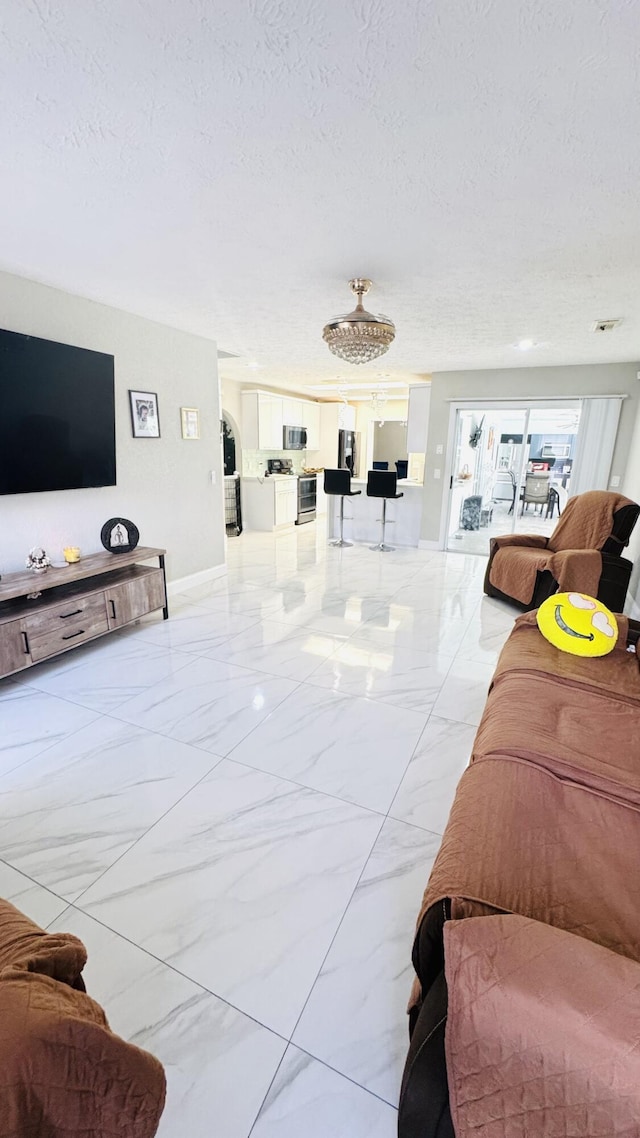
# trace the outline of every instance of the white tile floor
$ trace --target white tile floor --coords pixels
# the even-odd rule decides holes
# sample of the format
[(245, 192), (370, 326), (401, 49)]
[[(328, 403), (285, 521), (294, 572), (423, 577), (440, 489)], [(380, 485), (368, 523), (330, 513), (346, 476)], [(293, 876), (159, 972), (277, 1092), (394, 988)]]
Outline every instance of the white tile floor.
[[(448, 544), (450, 550), (463, 553), (473, 553), (488, 556), (491, 537), (503, 535), (513, 532), (513, 516), (509, 511), (509, 506), (503, 502), (495, 502), (492, 507), (493, 511), (491, 522), (475, 531), (459, 529), (450, 535)], [(539, 534), (551, 536), (559, 520), (557, 512), (554, 510), (554, 517), (546, 518), (546, 508), (531, 505), (523, 511), (521, 506), (516, 518), (516, 532), (524, 534)], [(561, 495), (566, 501), (566, 493), (560, 488)]]
[(247, 533), (228, 542), (229, 576), (173, 599), (170, 622), (154, 618), (0, 685), (0, 892), (45, 926), (79, 934), (90, 952), (85, 974), (89, 991), (104, 1005), (114, 1030), (158, 1054), (168, 1071), (168, 1103), (160, 1128), (161, 1138), (273, 1138), (393, 1138), (399, 1082), (408, 1040), (405, 1007), (411, 981), (410, 952), (416, 913), (461, 772), (466, 763), (497, 655), (517, 613), (482, 596), (484, 559), (471, 555), (327, 548), (320, 523), (274, 537)]

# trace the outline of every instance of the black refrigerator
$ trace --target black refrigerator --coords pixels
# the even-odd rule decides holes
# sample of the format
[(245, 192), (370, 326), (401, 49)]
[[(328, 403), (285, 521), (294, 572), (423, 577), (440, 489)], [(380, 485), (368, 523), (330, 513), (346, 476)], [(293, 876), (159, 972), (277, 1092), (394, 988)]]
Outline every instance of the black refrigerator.
[(357, 437), (355, 431), (345, 430), (338, 431), (338, 468), (348, 469), (354, 478), (357, 470)]

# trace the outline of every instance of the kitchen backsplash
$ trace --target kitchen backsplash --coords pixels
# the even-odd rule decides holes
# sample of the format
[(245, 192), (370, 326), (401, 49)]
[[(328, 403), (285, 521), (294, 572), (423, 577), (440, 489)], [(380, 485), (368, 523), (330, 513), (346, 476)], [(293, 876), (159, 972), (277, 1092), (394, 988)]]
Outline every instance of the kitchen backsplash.
[(304, 466), (314, 466), (317, 452), (309, 451), (283, 451), (249, 450), (242, 448), (242, 476), (247, 477), (255, 477), (264, 473), (267, 468), (267, 459), (280, 458), (291, 459), (294, 472), (301, 473)]

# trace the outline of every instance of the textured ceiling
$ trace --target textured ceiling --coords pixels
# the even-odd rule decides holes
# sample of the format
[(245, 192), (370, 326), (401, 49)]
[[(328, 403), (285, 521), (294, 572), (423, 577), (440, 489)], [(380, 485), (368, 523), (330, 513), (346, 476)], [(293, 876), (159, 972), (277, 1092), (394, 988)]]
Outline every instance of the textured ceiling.
[[(257, 0), (5, 0), (0, 13), (0, 267), (217, 339), (221, 348), (241, 358), (221, 361), (222, 375), (284, 386), (345, 378), (361, 381), (380, 372), (409, 380), (433, 370), (640, 359), (640, 177), (639, 82), (640, 5), (634, 0)], [(368, 304), (396, 321), (397, 340), (378, 368), (336, 367), (320, 336), (324, 321), (350, 306), (347, 279), (366, 274), (377, 282)], [(595, 319), (621, 316), (621, 328), (600, 337), (590, 331)], [(539, 345), (525, 355), (512, 345), (525, 336)]]

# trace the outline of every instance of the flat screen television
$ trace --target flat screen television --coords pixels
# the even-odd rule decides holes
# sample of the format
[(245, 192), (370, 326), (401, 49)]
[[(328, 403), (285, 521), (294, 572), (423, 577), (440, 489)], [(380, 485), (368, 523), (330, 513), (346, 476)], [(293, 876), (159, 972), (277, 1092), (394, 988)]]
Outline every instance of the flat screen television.
[(116, 485), (114, 383), (114, 357), (110, 355), (0, 329), (0, 495)]

